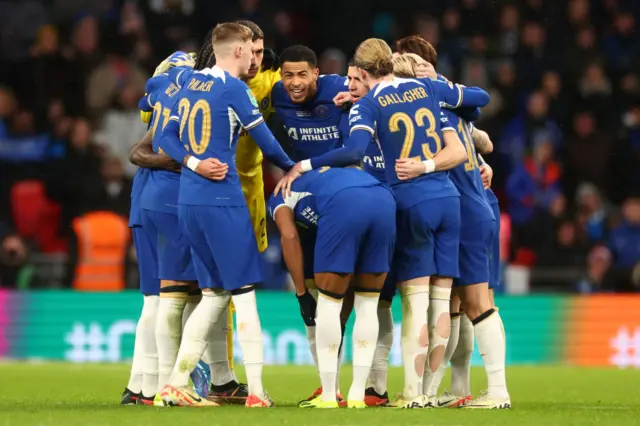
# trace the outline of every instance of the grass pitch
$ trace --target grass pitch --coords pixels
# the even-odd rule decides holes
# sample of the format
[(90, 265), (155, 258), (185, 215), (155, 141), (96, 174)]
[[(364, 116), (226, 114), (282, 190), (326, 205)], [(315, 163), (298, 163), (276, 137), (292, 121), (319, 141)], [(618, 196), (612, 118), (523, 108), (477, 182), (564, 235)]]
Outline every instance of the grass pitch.
[[(0, 426), (26, 425), (41, 426), (59, 425), (98, 426), (102, 425), (133, 426), (189, 426), (196, 425), (219, 426), (317, 425), (321, 426), (460, 425), (484, 426), (489, 425), (531, 426), (548, 425), (640, 425), (640, 398), (638, 390), (640, 370), (584, 369), (565, 367), (509, 367), (507, 375), (513, 410), (471, 411), (455, 409), (399, 410), (384, 408), (360, 410), (304, 410), (296, 407), (297, 401), (309, 395), (317, 386), (318, 380), (312, 367), (266, 366), (264, 372), (265, 385), (278, 407), (270, 409), (250, 409), (234, 406), (207, 409), (181, 408), (160, 408), (140, 406), (120, 407), (119, 397), (128, 379), (128, 365), (96, 365), (0, 363)], [(472, 374), (473, 389), (476, 394), (487, 385), (483, 370), (474, 367)], [(392, 369), (390, 373), (390, 389), (393, 394), (401, 389), (402, 382), (401, 369)], [(342, 388), (346, 394), (351, 376), (350, 369), (345, 367), (342, 373)], [(443, 384), (450, 383), (448, 376)]]

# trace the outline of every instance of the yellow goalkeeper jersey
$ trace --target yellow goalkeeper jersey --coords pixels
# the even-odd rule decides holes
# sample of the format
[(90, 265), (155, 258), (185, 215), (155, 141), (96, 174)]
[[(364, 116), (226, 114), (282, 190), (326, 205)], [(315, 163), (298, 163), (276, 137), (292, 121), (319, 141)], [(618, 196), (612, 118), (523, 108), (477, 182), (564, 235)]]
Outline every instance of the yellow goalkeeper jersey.
[[(259, 250), (263, 251), (267, 249), (266, 220), (266, 211), (262, 170), (263, 155), (259, 148), (247, 132), (243, 132), (239, 138), (236, 151), (236, 165), (247, 204), (250, 212)], [(280, 72), (271, 70), (261, 71), (252, 79), (246, 82), (258, 102), (261, 113), (266, 121), (274, 111), (271, 100), (271, 91), (275, 83), (280, 80)]]

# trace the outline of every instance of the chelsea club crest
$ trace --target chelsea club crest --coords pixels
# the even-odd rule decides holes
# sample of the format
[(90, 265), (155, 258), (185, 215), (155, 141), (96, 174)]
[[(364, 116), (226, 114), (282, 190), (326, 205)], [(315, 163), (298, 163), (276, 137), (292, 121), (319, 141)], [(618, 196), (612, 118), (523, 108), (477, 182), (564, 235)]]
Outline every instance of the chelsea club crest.
[(327, 117), (328, 115), (328, 107), (325, 105), (320, 105), (316, 107), (315, 111), (315, 115), (319, 117)]

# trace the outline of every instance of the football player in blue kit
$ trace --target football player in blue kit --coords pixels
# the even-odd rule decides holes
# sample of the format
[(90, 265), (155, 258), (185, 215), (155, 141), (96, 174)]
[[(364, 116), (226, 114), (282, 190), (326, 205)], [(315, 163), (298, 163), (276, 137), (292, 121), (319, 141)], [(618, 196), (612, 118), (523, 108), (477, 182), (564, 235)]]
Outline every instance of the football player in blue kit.
[[(461, 215), (463, 219), (460, 240), (460, 277), (455, 281), (456, 291), (473, 326), (479, 349), (482, 354), (488, 378), (488, 391), (475, 400), (465, 400), (465, 394), (456, 395), (453, 391), (437, 401), (444, 406), (457, 405), (464, 400), (462, 407), (472, 409), (509, 409), (511, 405), (506, 385), (505, 370), (506, 344), (501, 319), (489, 296), (488, 283), (491, 277), (490, 260), (490, 251), (495, 231), (495, 218), (485, 194), (473, 141), (471, 124), (448, 110), (445, 118), (449, 125), (454, 126), (464, 141), (468, 156), (467, 162), (452, 171), (452, 178), (461, 194)], [(435, 395), (447, 365), (456, 347), (455, 340), (446, 352), (445, 359), (440, 366), (437, 374), (431, 374), (425, 385), (429, 387), (426, 391), (431, 397)], [(416, 164), (415, 172), (419, 170)], [(410, 171), (410, 176), (416, 175)]]
[[(137, 325), (131, 376), (129, 383), (122, 396), (121, 404), (150, 404), (156, 391), (158, 376), (157, 352), (155, 338), (155, 328), (160, 286), (160, 281), (157, 277), (156, 240), (148, 228), (143, 226), (141, 202), (151, 173), (153, 169), (175, 170), (177, 165), (171, 158), (154, 152), (152, 146), (153, 131), (149, 129), (145, 135), (130, 151), (130, 161), (138, 167), (133, 182), (129, 223), (132, 233), (137, 258), (140, 280), (140, 290), (144, 297), (141, 315)], [(158, 70), (164, 67), (193, 64), (193, 59), (184, 52), (175, 52), (158, 66)], [(147, 124), (151, 118), (144, 112), (149, 110), (145, 99), (145, 107), (141, 114), (142, 121)], [(143, 396), (151, 394), (151, 398)]]
[[(317, 238), (314, 254), (314, 272), (319, 293), (315, 320), (318, 367), (323, 390), (321, 395), (300, 404), (301, 408), (338, 408), (336, 391), (338, 351), (342, 338), (340, 318), (343, 298), (354, 277), (355, 310), (356, 314), (353, 335), (353, 380), (347, 403), (350, 408), (364, 408), (365, 385), (373, 359), (378, 332), (376, 313), (379, 295), (390, 265), (395, 237), (395, 202), (389, 188), (363, 171), (353, 168), (330, 168), (326, 167), (307, 173), (295, 182), (290, 195), (280, 193), (271, 197), (268, 204), (269, 210), (281, 233), (285, 260), (294, 281), (298, 296), (306, 293), (303, 258), (300, 253), (301, 247), (296, 226), (296, 220), (308, 227), (317, 227)], [(302, 310), (303, 316), (313, 317), (313, 313)]]
[[(158, 350), (158, 361), (159, 373), (157, 390), (152, 396), (160, 393), (167, 381), (175, 364), (180, 343), (183, 314), (188, 303), (192, 306), (197, 305), (199, 297), (195, 274), (191, 260), (190, 247), (178, 224), (177, 205), (180, 175), (177, 170), (152, 169), (149, 173), (148, 182), (141, 200), (143, 226), (155, 241), (157, 251), (154, 255), (156, 268), (153, 273), (161, 281), (160, 298), (156, 323), (156, 343)], [(146, 87), (147, 94), (141, 103), (145, 101), (153, 111), (151, 122), (152, 136), (152, 149), (159, 154), (164, 154), (158, 145), (180, 89), (163, 74), (148, 80)], [(191, 62), (177, 68), (191, 69), (194, 64), (192, 58)]]
[[(340, 131), (340, 123), (346, 121), (348, 114), (344, 109), (336, 106), (332, 101), (336, 94), (347, 89), (347, 78), (337, 75), (319, 75), (316, 54), (306, 46), (294, 45), (284, 50), (281, 55), (281, 80), (274, 85), (271, 94), (277, 117), (284, 127), (291, 147), (290, 154), (295, 161), (316, 156), (343, 146), (344, 132)], [(317, 291), (314, 279), (313, 257), (316, 234), (315, 229), (299, 229), (305, 260), (305, 276), (310, 295), (317, 300)], [(315, 352), (315, 326), (312, 320), (305, 324), (310, 348), (317, 367), (317, 356)], [(343, 330), (353, 306), (353, 295), (350, 290), (344, 298), (342, 317)], [(313, 399), (322, 393), (322, 388), (318, 388), (306, 400)], [(339, 400), (344, 405), (340, 391), (336, 389)], [(340, 365), (343, 357), (339, 356)]]
[[(392, 51), (383, 40), (369, 39), (360, 44), (355, 55), (355, 64), (360, 69), (363, 83), (371, 90), (351, 108), (349, 146), (297, 164), (280, 183), (284, 190), (299, 171), (304, 172), (321, 166), (346, 164), (360, 160), (372, 136), (376, 137), (384, 156), (387, 183), (392, 187), (397, 203), (397, 242), (393, 262), (404, 309), (402, 344), (405, 373), (405, 388), (393, 406), (419, 409), (426, 404), (422, 394), (422, 380), (427, 357), (428, 336), (427, 313), (429, 306), (429, 282), (458, 276), (459, 194), (445, 171), (465, 161), (466, 153), (454, 130), (440, 131), (440, 99), (450, 106), (462, 105), (462, 88), (431, 80), (401, 79), (393, 76)], [(405, 175), (396, 173), (396, 168), (409, 157), (420, 157), (429, 174), (409, 181)], [(448, 338), (448, 321), (440, 332), (443, 338)], [(448, 301), (449, 297), (445, 288), (440, 296)]]
[[(252, 31), (241, 24), (225, 23), (215, 27), (212, 34), (212, 43), (216, 58), (216, 66), (193, 73), (180, 92), (159, 146), (176, 160), (183, 159), (187, 166), (182, 169), (178, 203), (179, 221), (191, 246), (192, 257), (199, 285), (203, 290), (202, 300), (186, 322), (177, 361), (168, 384), (162, 391), (162, 399), (170, 404), (193, 406), (214, 406), (218, 404), (199, 397), (187, 387), (189, 375), (205, 351), (212, 325), (221, 317), (231, 298), (236, 308), (238, 337), (243, 353), (249, 393), (245, 406), (250, 407), (268, 407), (273, 404), (262, 387), (263, 348), (262, 333), (256, 303), (254, 285), (261, 282), (257, 244), (255, 234), (234, 162), (235, 150), (240, 132), (244, 129), (248, 132), (271, 162), (288, 171), (294, 164), (282, 149), (266, 126), (254, 95), (238, 77), (246, 76), (254, 59), (252, 51)], [(224, 179), (215, 182), (192, 172), (203, 162), (213, 158), (229, 166)], [(183, 152), (176, 151), (183, 144), (189, 153), (183, 158)]]
[[(474, 326), (470, 320), (469, 315), (465, 315), (460, 308), (460, 299), (456, 291), (451, 300), (451, 339), (447, 347), (445, 358), (450, 358), (452, 367), (452, 384), (450, 392), (446, 392), (437, 400), (437, 407), (456, 407), (464, 403), (469, 408), (492, 408), (496, 405), (505, 407), (510, 406), (507, 390), (497, 385), (494, 393), (508, 397), (503, 405), (499, 401), (493, 405), (491, 397), (484, 395), (480, 400), (470, 404), (470, 364), (474, 339)], [(437, 64), (437, 52), (430, 43), (418, 36), (410, 36), (396, 41), (397, 51), (404, 54), (412, 53), (429, 62), (435, 68)], [(496, 213), (497, 201), (494, 195), (495, 202), (492, 206), (495, 222), (485, 225), (492, 227), (493, 238), (488, 241), (488, 247), (490, 263), (489, 287), (496, 282), (499, 272), (499, 207)], [(470, 139), (472, 147), (480, 154), (490, 153), (494, 149), (488, 134), (470, 125), (470, 132), (465, 141)], [(484, 188), (489, 189), (492, 172), (488, 165), (484, 164), (480, 166), (482, 179), (485, 183)], [(476, 119), (480, 112), (467, 109), (456, 111), (463, 121)], [(493, 295), (489, 290), (489, 300), (488, 305), (481, 295), (478, 302), (484, 307), (490, 306), (494, 308)], [(500, 384), (500, 376), (493, 376), (496, 381)], [(438, 391), (432, 387), (429, 393), (434, 394)], [(503, 326), (499, 331), (504, 340)], [(443, 76), (438, 75), (438, 79), (446, 81)], [(479, 154), (480, 162), (485, 163)], [(440, 370), (438, 374), (442, 375), (444, 371)], [(441, 379), (436, 379), (435, 383), (439, 383)]]

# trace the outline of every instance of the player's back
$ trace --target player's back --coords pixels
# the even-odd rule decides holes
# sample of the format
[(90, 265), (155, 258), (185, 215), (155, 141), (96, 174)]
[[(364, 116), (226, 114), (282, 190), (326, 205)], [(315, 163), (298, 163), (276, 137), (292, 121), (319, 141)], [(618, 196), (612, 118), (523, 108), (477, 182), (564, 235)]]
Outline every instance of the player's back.
[(340, 119), (346, 113), (334, 104), (333, 99), (339, 92), (347, 90), (347, 81), (345, 77), (334, 75), (323, 75), (318, 78), (316, 95), (313, 100), (302, 104), (293, 103), (286, 92), (282, 82), (278, 82), (274, 85), (272, 93), (272, 102), (278, 116), (283, 123), (292, 146), (292, 153), (291, 158), (296, 161), (312, 158), (342, 146), (343, 142), (339, 128)]
[(474, 224), (492, 220), (494, 216), (487, 200), (479, 170), (477, 156), (471, 134), (473, 124), (456, 115), (454, 111), (443, 110), (446, 120), (448, 126), (455, 128), (461, 141), (464, 143), (468, 158), (466, 162), (458, 166), (451, 170), (450, 176), (461, 195), (460, 201), (462, 221), (465, 224), (473, 223)]
[(232, 106), (235, 99), (240, 96), (248, 96), (254, 104), (257, 113), (258, 105), (247, 86), (218, 67), (193, 72), (184, 83), (173, 111), (172, 119), (180, 120), (180, 140), (189, 154), (199, 159), (215, 158), (229, 166), (227, 176), (222, 181), (214, 181), (204, 178), (188, 169), (183, 167), (180, 190), (179, 203), (189, 205), (216, 205), (239, 206), (246, 205), (240, 185), (235, 163), (235, 151), (241, 126), (251, 127), (253, 123), (241, 123)]
[(320, 211), (329, 201), (334, 196), (345, 189), (352, 188), (363, 188), (381, 186), (382, 184), (372, 176), (365, 172), (356, 168), (334, 168), (324, 167), (319, 169), (308, 172), (304, 174), (293, 183), (292, 190), (300, 192), (308, 192), (315, 195), (317, 207)]
[[(153, 108), (153, 114), (150, 124), (153, 136), (151, 145), (155, 153), (162, 153), (160, 142), (163, 130), (168, 122), (175, 103), (178, 98), (179, 88), (167, 75), (160, 75), (149, 80), (146, 86), (148, 102)], [(141, 202), (142, 208), (154, 211), (163, 211), (176, 214), (179, 190), (180, 174), (162, 169), (150, 170), (147, 185)], [(189, 71), (190, 68), (183, 68)]]
[(440, 120), (441, 110), (429, 80), (423, 80), (394, 78), (396, 79), (381, 82), (353, 107), (350, 116), (353, 130), (358, 125), (359, 109), (374, 109), (376, 136), (385, 160), (386, 181), (394, 190), (399, 206), (408, 207), (429, 199), (442, 198), (459, 195), (447, 172), (436, 172), (423, 175), (407, 181), (400, 181), (395, 171), (395, 160), (402, 158), (415, 158), (421, 161), (433, 158), (443, 147)]

